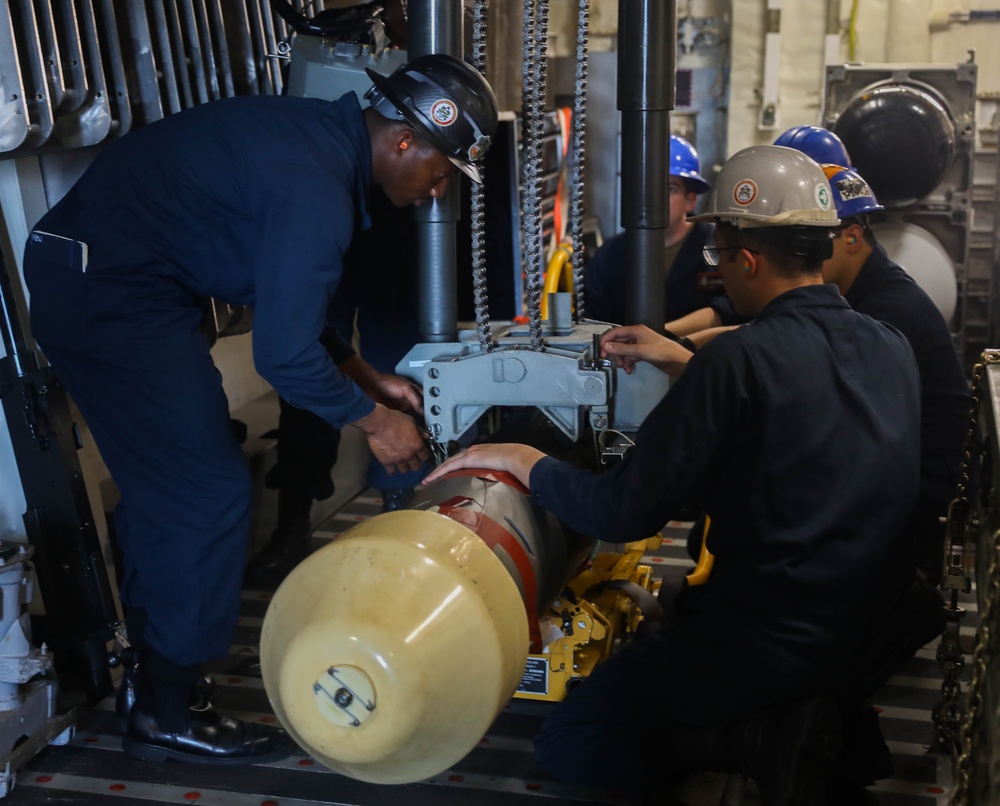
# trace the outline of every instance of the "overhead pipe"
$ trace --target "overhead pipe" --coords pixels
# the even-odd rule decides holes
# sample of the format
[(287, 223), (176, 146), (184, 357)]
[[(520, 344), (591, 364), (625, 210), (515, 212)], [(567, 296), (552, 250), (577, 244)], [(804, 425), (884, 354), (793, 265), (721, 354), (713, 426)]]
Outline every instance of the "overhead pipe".
[(827, 8), (826, 33), (824, 37), (824, 67), (843, 63), (841, 52), (841, 41), (839, 5), (839, 0), (827, 0)]
[[(423, 340), (427, 342), (444, 342), (457, 340), (457, 223), (459, 219), (459, 177), (452, 177), (446, 197), (419, 206), (414, 213), (418, 225), (419, 325)], [(463, 0), (409, 0), (407, 7), (407, 51), (410, 59), (423, 55), (441, 53), (463, 58)]]
[(761, 105), (757, 127), (762, 130), (776, 130), (779, 125), (779, 97), (781, 34), (781, 8), (782, 0), (767, 0), (767, 31), (765, 36), (763, 84), (761, 98)]
[(618, 107), (622, 114), (621, 213), (626, 242), (627, 273), (626, 322), (644, 324), (658, 331), (663, 327), (665, 312), (662, 286), (665, 269), (664, 233), (668, 225), (669, 115), (675, 101), (677, 0), (624, 0), (619, 4)]

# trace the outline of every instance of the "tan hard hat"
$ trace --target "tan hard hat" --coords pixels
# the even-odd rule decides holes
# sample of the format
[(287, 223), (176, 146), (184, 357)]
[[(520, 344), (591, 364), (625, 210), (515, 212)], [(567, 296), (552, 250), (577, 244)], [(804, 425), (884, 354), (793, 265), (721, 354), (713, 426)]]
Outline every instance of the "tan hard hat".
[(834, 227), (839, 224), (829, 183), (820, 165), (800, 151), (782, 146), (766, 145), (743, 149), (726, 161), (717, 177), (703, 213), (693, 217), (693, 221), (708, 220), (723, 221), (739, 228), (794, 226)]

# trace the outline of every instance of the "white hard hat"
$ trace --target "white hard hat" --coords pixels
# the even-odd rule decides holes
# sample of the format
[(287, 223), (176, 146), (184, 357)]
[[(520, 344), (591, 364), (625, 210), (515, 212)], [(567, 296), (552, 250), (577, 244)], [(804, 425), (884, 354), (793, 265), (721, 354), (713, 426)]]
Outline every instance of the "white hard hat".
[(743, 149), (726, 161), (717, 177), (703, 213), (690, 220), (718, 220), (740, 228), (797, 226), (835, 227), (840, 223), (829, 183), (821, 166), (803, 153), (789, 147), (766, 145)]

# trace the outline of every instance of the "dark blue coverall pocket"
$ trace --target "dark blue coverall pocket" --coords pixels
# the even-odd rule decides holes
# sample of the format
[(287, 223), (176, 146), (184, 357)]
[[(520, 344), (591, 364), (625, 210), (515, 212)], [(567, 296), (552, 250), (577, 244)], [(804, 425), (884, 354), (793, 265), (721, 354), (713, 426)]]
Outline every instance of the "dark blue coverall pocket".
[(41, 345), (59, 346), (77, 351), (88, 351), (102, 326), (120, 320), (123, 309), (123, 291), (112, 277), (87, 273), (87, 246), (81, 242), (46, 233), (32, 232), (25, 249), (24, 274), (30, 297), (30, 311), (32, 334)]

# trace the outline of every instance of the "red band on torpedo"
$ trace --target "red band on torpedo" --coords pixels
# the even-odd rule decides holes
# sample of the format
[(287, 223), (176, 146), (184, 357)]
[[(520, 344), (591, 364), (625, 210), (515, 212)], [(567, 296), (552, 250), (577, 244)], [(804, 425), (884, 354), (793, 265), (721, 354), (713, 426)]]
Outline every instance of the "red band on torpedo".
[(524, 588), (523, 597), (529, 625), (529, 633), (532, 644), (532, 651), (538, 652), (542, 650), (537, 611), (537, 584), (534, 570), (527, 553), (520, 541), (496, 521), (480, 512), (467, 508), (462, 505), (474, 499), (458, 496), (438, 505), (438, 511), (443, 515), (467, 527), (483, 540), (486, 545), (492, 549), (498, 545), (504, 549), (513, 561), (522, 579)]
[(499, 471), (479, 469), (471, 469), (470, 468), (453, 471), (442, 477), (444, 479), (469, 476), (482, 479), (489, 481), (503, 483), (512, 488), (525, 495), (529, 494), (529, 489), (522, 484), (513, 474), (505, 471)]

